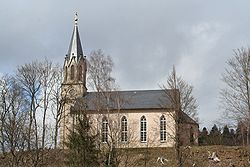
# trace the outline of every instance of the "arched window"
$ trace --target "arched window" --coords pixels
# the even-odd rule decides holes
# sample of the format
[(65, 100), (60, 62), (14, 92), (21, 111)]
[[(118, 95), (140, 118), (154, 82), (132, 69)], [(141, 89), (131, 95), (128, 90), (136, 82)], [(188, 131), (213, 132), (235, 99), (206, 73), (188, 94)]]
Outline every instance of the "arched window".
[(121, 120), (121, 141), (123, 142), (127, 142), (128, 136), (128, 128), (127, 119), (124, 115)]
[(70, 79), (73, 80), (74, 78), (74, 74), (75, 70), (74, 69), (74, 65), (72, 65), (70, 71)]
[(81, 81), (82, 79), (82, 66), (79, 66), (78, 76), (78, 80)]
[(106, 117), (103, 117), (102, 122), (102, 142), (105, 143), (108, 141), (108, 121)]
[(140, 138), (141, 142), (147, 142), (147, 126), (146, 117), (144, 116), (142, 116), (140, 120)]
[(163, 114), (160, 118), (160, 141), (163, 142), (167, 140), (166, 125), (166, 119), (164, 115)]

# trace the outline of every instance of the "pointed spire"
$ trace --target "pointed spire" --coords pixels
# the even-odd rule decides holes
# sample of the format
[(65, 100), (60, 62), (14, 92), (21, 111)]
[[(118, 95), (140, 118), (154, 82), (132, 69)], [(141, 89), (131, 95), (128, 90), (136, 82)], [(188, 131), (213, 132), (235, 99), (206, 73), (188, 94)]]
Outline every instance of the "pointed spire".
[(78, 17), (77, 13), (75, 13), (75, 17), (74, 19), (75, 23), (73, 33), (72, 35), (70, 44), (67, 56), (70, 58), (75, 57), (76, 57), (78, 61), (82, 56), (83, 58), (83, 53), (80, 37), (78, 30)]

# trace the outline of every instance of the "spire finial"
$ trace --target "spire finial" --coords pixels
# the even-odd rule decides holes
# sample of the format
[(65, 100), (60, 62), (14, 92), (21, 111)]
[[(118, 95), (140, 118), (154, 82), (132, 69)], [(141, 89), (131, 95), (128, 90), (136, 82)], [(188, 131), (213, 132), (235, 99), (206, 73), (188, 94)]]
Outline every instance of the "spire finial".
[(75, 25), (77, 25), (78, 18), (77, 11), (75, 14)]

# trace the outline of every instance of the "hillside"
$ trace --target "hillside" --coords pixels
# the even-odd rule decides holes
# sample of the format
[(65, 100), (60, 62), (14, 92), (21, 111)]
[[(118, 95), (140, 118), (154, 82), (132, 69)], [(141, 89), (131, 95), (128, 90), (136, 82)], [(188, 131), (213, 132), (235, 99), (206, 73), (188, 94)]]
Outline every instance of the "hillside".
[[(250, 147), (238, 147), (216, 146), (198, 146), (200, 147), (183, 148), (183, 156), (185, 160), (184, 167), (192, 167), (194, 163), (196, 167), (230, 167), (230, 163), (238, 167), (250, 167)], [(144, 166), (153, 167), (164, 167), (162, 166), (170, 167), (174, 167), (176, 166), (174, 157), (174, 153), (173, 149), (169, 148), (156, 148), (154, 149), (132, 149), (120, 150), (120, 166), (125, 166), (125, 162), (128, 167), (132, 166), (135, 167), (146, 167)], [(48, 150), (44, 152), (45, 157), (43, 161), (44, 166), (48, 167), (52, 167), (65, 166), (63, 162), (66, 156), (65, 151), (61, 150)], [(5, 156), (1, 155), (0, 158), (0, 167), (5, 167), (10, 166), (8, 162), (11, 161), (10, 156)], [(216, 163), (208, 159), (208, 151), (212, 152), (216, 152), (221, 162)], [(32, 159), (33, 154), (25, 153), (25, 155), (19, 157), (23, 157), (22, 161), (26, 162), (26, 166), (30, 166)], [(157, 161), (158, 157), (163, 157), (167, 159), (163, 165), (159, 160)]]
[[(183, 148), (183, 156), (185, 160), (184, 167), (192, 167), (193, 165), (197, 167), (230, 167), (230, 163), (238, 167), (250, 167), (250, 160), (249, 162), (250, 154), (250, 147), (246, 148), (241, 147), (213, 146), (199, 146), (199, 147)], [(146, 166), (151, 167), (151, 166), (158, 167), (162, 166), (171, 167), (176, 167), (174, 156), (174, 152), (171, 148), (166, 149), (158, 148), (156, 149), (151, 149), (147, 150), (141, 149), (135, 150), (130, 153), (130, 159), (134, 158), (134, 163), (130, 166), (138, 166), (142, 167), (146, 165)], [(212, 153), (212, 152), (216, 152), (221, 162), (217, 162), (217, 163), (213, 161), (208, 159), (208, 151)], [(162, 156), (168, 160), (168, 161), (163, 164), (158, 160), (157, 162), (158, 157)], [(144, 161), (146, 157), (147, 161)], [(123, 166), (125, 165), (120, 165)]]

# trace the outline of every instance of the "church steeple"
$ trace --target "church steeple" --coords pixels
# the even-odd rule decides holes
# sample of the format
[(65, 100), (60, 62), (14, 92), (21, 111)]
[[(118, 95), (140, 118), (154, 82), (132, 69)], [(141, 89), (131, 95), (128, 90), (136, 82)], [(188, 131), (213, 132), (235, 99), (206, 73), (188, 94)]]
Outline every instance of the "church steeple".
[(70, 43), (69, 47), (68, 52), (66, 55), (64, 65), (64, 79), (63, 84), (72, 85), (72, 84), (77, 85), (83, 89), (85, 89), (80, 92), (86, 92), (86, 73), (87, 69), (86, 56), (84, 56), (79, 33), (78, 28), (78, 17), (76, 12), (74, 20), (74, 27), (73, 32)]
[(78, 60), (83, 57), (83, 53), (80, 37), (78, 29), (78, 16), (76, 12), (75, 17), (75, 23), (73, 32), (70, 43), (67, 55), (71, 60), (72, 57), (76, 57), (77, 59)]
[(73, 32), (70, 43), (69, 49), (64, 61), (63, 71), (64, 75), (64, 79), (63, 80), (61, 94), (63, 98), (65, 101), (63, 109), (63, 114), (62, 118), (60, 135), (62, 144), (63, 149), (64, 148), (64, 144), (69, 133), (69, 129), (71, 129), (71, 124), (70, 124), (72, 120), (70, 114), (71, 108), (74, 104), (75, 99), (82, 97), (87, 94), (86, 81), (87, 61), (85, 56), (84, 55), (82, 48), (80, 37), (78, 29), (78, 23), (77, 12), (75, 15), (74, 22), (75, 20)]

